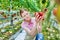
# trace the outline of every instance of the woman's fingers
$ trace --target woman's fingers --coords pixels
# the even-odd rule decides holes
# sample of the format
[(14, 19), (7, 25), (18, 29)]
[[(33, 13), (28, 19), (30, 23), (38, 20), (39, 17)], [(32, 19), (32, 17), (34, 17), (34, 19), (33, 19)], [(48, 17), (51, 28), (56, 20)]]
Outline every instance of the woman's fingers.
[(43, 17), (40, 17), (36, 20), (39, 22), (43, 20)]
[(37, 15), (36, 17), (38, 20), (39, 16), (39, 15)]
[(36, 18), (38, 14), (38, 13), (36, 11), (35, 16)]
[(38, 22), (42, 20), (43, 20), (43, 16), (40, 16), (40, 18), (38, 13), (36, 13), (35, 16), (36, 22)]
[(39, 20), (39, 15), (35, 15), (37, 16), (35, 18), (37, 23)]

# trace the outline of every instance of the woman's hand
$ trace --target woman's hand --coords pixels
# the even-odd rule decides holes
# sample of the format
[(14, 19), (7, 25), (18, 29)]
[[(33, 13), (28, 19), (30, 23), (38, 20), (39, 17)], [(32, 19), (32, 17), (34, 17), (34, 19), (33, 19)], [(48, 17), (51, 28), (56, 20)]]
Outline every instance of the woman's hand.
[(39, 17), (38, 11), (35, 15), (35, 18), (37, 27), (36, 27), (39, 34), (41, 32), (42, 28), (42, 22), (44, 18), (44, 13), (43, 15)]
[(35, 16), (36, 23), (38, 23), (44, 19), (44, 14), (41, 12), (40, 12), (42, 16), (39, 16), (41, 15), (37, 12), (36, 11)]

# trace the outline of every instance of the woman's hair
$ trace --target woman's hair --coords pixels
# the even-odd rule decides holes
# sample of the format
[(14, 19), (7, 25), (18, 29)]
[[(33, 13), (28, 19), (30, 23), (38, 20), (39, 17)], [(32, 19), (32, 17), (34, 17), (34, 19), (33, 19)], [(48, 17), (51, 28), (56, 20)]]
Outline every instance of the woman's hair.
[(22, 18), (22, 14), (24, 11), (28, 11), (25, 9), (20, 9), (20, 15)]

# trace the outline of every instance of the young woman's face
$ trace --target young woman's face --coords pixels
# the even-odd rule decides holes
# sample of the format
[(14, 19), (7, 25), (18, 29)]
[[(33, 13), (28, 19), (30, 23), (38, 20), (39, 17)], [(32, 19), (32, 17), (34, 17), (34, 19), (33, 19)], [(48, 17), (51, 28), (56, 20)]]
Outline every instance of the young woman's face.
[(22, 18), (27, 21), (31, 20), (30, 19), (30, 17), (29, 12), (25, 11), (22, 13)]

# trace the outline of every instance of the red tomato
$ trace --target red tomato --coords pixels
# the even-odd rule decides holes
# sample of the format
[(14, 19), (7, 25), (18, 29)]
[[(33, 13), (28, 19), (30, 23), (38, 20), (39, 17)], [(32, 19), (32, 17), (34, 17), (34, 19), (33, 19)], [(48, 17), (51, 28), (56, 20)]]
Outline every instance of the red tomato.
[(56, 17), (57, 12), (57, 8), (56, 7), (53, 11), (53, 13)]
[(16, 16), (16, 14), (13, 15)]
[(4, 18), (7, 18), (6, 14), (5, 16), (4, 14)]
[(36, 11), (35, 16), (39, 15), (38, 19), (40, 17), (41, 17), (41, 19), (44, 14), (43, 12), (37, 12)]
[(43, 12), (39, 12), (39, 17), (42, 16), (43, 16)]
[(16, 16), (16, 14), (12, 14), (12, 17)]

